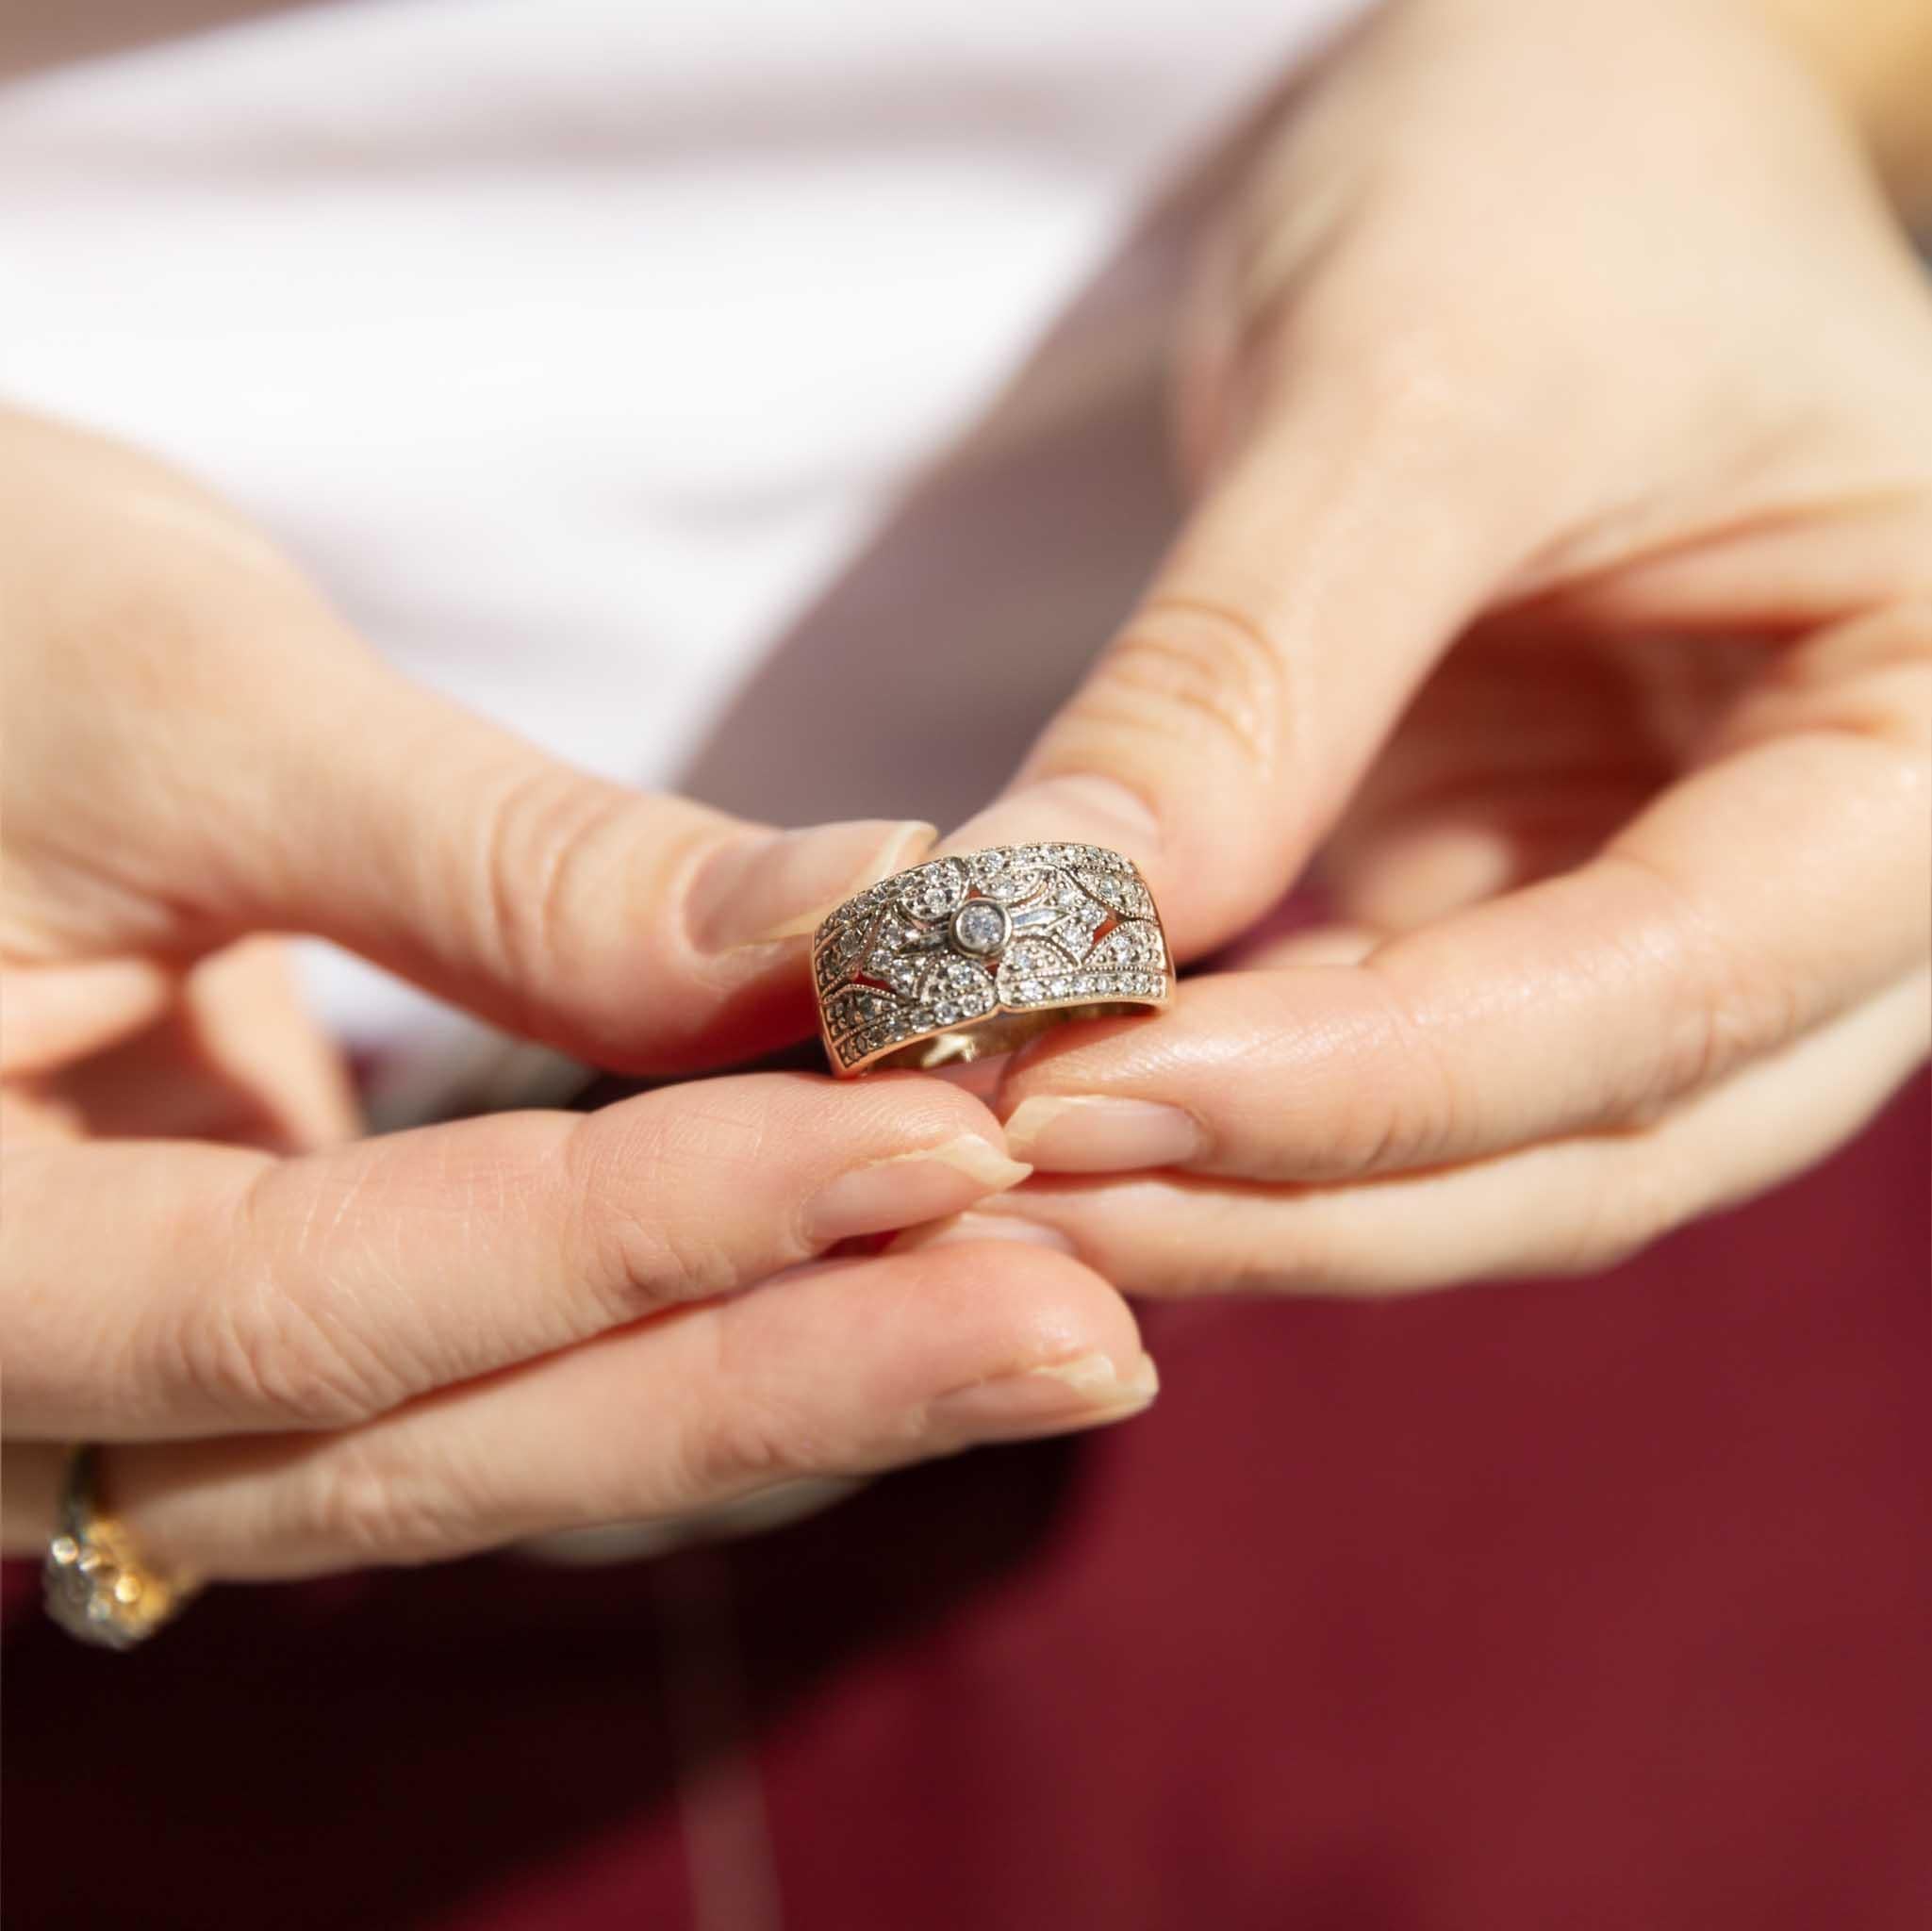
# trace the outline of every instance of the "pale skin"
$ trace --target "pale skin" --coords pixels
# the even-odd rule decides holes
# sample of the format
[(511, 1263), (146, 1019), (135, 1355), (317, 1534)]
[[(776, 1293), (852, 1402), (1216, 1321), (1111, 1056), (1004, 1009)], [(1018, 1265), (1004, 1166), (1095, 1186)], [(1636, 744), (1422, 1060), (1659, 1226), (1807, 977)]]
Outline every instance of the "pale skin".
[[(789, 836), (587, 779), (395, 678), (243, 520), (161, 467), (73, 430), (15, 417), (0, 444), (7, 695), (0, 1061), (6, 1082), (6, 1539), (23, 1551), (44, 1536), (65, 1441), (102, 1440), (112, 1503), (157, 1562), (193, 1576), (260, 1577), (454, 1554), (549, 1527), (689, 1510), (761, 1485), (1127, 1417), (1152, 1397), (1152, 1372), (1119, 1292), (1379, 1292), (1608, 1262), (1672, 1225), (1785, 1178), (1855, 1132), (1926, 1050), (1932, 712), (1932, 305), (1871, 156), (1904, 197), (1923, 174), (1898, 77), (1924, 55), (1914, 20), (1891, 8), (1414, 0), (1350, 41), (1279, 126), (1205, 259), (1177, 411), (1199, 504), (1145, 601), (1000, 800), (955, 840), (1089, 836), (1142, 862), (1182, 958), (1238, 948), (1155, 1020), (1071, 1029), (1018, 1057), (990, 1101), (932, 1079), (763, 1076), (671, 1087), (584, 1122), (535, 1113), (360, 1143), (341, 1068), (292, 999), (272, 933), (321, 932), (518, 1031), (626, 1070), (686, 1070), (776, 1045), (806, 1021), (801, 931), (827, 903), (925, 850), (926, 827), (865, 823)], [(1241, 938), (1317, 855), (1336, 918), (1285, 942)], [(915, 1229), (882, 1257), (823, 1261), (839, 1239)]]
[[(1280, 129), (1212, 250), (1181, 377), (1182, 442), (1203, 480), (1200, 503), (1140, 606), (968, 845), (1035, 826), (1134, 850), (1182, 957), (1235, 945), (1226, 969), (1190, 979), (1160, 1023), (1068, 1029), (1018, 1056), (996, 1094), (1015, 1151), (1049, 1175), (988, 1208), (1052, 1230), (1131, 1293), (1188, 1294), (1248, 1287), (1361, 1295), (1606, 1265), (1683, 1221), (1778, 1182), (1843, 1143), (1924, 1057), (1932, 838), (1932, 297), (1859, 132), (1868, 124), (1899, 196), (1924, 205), (1932, 30), (1923, 10), (1745, 7), (1427, 2), (1382, 14)], [(1326, 929), (1244, 946), (1240, 935), (1313, 858), (1334, 911)], [(1832, 63), (1813, 59), (1814, 33), (1862, 27), (1891, 49), (1831, 41)]]
[(1098, 1275), (1059, 1253), (1011, 1240), (874, 1260), (826, 1259), (835, 1244), (949, 1214), (1022, 1178), (993, 1114), (966, 1093), (912, 1075), (852, 1085), (781, 1074), (673, 1085), (586, 1118), (532, 1112), (360, 1141), (342, 1067), (294, 999), (273, 932), (322, 932), (489, 1016), (603, 1065), (660, 1071), (759, 1051), (811, 1020), (802, 936), (821, 907), (927, 850), (932, 827), (880, 821), (786, 834), (592, 780), (397, 678), (247, 526), (164, 469), (72, 431), (15, 417), (3, 443), (8, 718), (4, 837), (4, 1312), (7, 1538), (19, 1550), (45, 1535), (66, 1441), (100, 1440), (108, 1499), (150, 1560), (184, 1576), (260, 1577), (447, 1555), (573, 1524), (680, 1513), (801, 1475), (873, 1469), (968, 1444), (1116, 1419), (1148, 1404), (1154, 1379), (1125, 1303)]

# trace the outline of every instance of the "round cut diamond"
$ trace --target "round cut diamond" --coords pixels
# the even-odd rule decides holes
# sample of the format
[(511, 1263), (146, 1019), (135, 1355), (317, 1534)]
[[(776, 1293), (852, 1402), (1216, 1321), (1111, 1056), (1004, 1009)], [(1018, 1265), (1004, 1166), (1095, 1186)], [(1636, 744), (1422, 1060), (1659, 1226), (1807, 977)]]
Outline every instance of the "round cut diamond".
[(900, 876), (900, 906), (913, 919), (929, 923), (940, 921), (964, 899), (968, 882), (966, 867), (960, 860), (947, 859), (933, 862)]
[(962, 950), (977, 956), (987, 956), (999, 950), (1005, 945), (1010, 930), (1010, 918), (1004, 907), (992, 899), (978, 899), (968, 900), (958, 908), (951, 920), (951, 934), (954, 944)]

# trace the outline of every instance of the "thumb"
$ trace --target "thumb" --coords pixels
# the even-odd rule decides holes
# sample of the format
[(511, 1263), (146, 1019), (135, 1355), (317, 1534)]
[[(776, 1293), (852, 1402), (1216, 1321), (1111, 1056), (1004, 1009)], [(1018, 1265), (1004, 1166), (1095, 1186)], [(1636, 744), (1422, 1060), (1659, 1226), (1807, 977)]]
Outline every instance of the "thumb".
[(272, 679), (258, 681), (202, 733), (203, 796), (169, 815), (195, 848), (185, 854), (211, 919), (233, 930), (274, 929), (323, 935), (511, 1031), (614, 1070), (670, 1070), (747, 1056), (812, 1030), (814, 1014), (806, 957), (808, 935), (830, 906), (931, 849), (932, 826), (876, 819), (783, 833), (675, 798), (641, 793), (580, 771), (393, 672), (351, 640), (351, 649), (276, 653)]
[(9, 734), (4, 767), (8, 1041), (20, 1063), (55, 1064), (148, 1024), (171, 995), (169, 968), (259, 930), (324, 935), (517, 1032), (617, 1070), (672, 1070), (755, 1051), (815, 1027), (806, 937), (831, 905), (930, 849), (930, 826), (872, 820), (785, 834), (675, 799), (646, 796), (581, 772), (395, 673), (259, 533), (167, 466), (64, 424), (0, 412), (0, 598), (8, 616), (0, 698), (34, 728)]
[(1280, 362), (1264, 382), (1247, 371), (1254, 405), (1241, 440), (1178, 537), (1138, 605), (1040, 737), (1005, 794), (947, 843), (958, 849), (1032, 838), (1075, 839), (1122, 848), (1150, 879), (1176, 949), (1196, 955), (1240, 932), (1285, 892), (1430, 666), (1522, 558), (1534, 510), (1490, 426), (1446, 385), (1424, 380), (1400, 353), (1341, 352)]

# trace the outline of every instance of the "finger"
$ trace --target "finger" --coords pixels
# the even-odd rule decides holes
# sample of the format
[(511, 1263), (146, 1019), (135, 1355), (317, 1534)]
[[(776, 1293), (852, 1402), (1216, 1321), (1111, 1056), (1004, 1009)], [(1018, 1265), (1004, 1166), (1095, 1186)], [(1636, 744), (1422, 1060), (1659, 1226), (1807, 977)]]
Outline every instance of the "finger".
[(44, 1143), (71, 1143), (85, 1137), (85, 1128), (72, 1107), (42, 1089), (39, 1081), (24, 1081), (0, 1087), (0, 1147), (35, 1141)]
[[(751, 1055), (813, 1026), (805, 936), (829, 905), (925, 852), (930, 826), (871, 820), (784, 833), (676, 799), (642, 794), (578, 770), (391, 671), (284, 571), (226, 578), (219, 617), (206, 616), (206, 586), (194, 586), (196, 621), (157, 636), (153, 611), (105, 613), (81, 642), (102, 659), (70, 675), (85, 690), (9, 761), (9, 791), (35, 802), (36, 835), (22, 899), (38, 958), (92, 961), (125, 952), (192, 955), (261, 930), (320, 933), (513, 1031), (612, 1068), (668, 1070)], [(20, 1054), (74, 1050), (53, 980), (24, 980)], [(144, 681), (139, 708), (126, 701), (125, 631), (152, 656), (165, 651), (170, 674)]]
[(1243, 941), (1228, 953), (1230, 971), (1268, 971), (1298, 966), (1357, 966), (1386, 940), (1387, 933), (1369, 927), (1338, 921), (1313, 924), (1251, 944)]
[(1168, 1296), (1249, 1291), (1373, 1296), (1495, 1279), (1606, 1269), (1693, 1217), (1741, 1201), (1801, 1171), (1855, 1133), (1922, 1059), (1932, 1029), (1932, 993), (1923, 973), (1698, 1097), (1643, 1131), (1555, 1141), (1474, 1164), (1348, 1184), (1301, 1187), (1259, 1186), (1171, 1174), (1104, 1180), (1036, 1180), (975, 1211), (973, 1220), (1022, 1218), (1057, 1233), (1075, 1253), (1129, 1293)]
[(1007, 794), (949, 841), (960, 848), (1036, 836), (1081, 838), (1123, 849), (1148, 872), (1177, 949), (1193, 955), (1229, 937), (1277, 899), (1299, 869), (1430, 665), (1541, 536), (1545, 508), (1508, 427), (1487, 413), (1492, 386), (1452, 379), (1436, 345), (1394, 336), (1379, 347), (1319, 319), (1287, 342), (1261, 384), (1248, 438), (1187, 524), (1136, 610), (1037, 743)]
[(133, 957), (91, 959), (73, 964), (10, 967), (0, 972), (0, 1075), (9, 1077), (44, 1071), (132, 1036), (160, 1018), (178, 991), (175, 972), (157, 961)]
[(1434, 922), (1472, 903), (1582, 864), (1684, 768), (1701, 748), (1696, 739), (1751, 675), (1762, 673), (1768, 646), (1702, 640), (1693, 649), (1680, 637), (1589, 643), (1520, 619), (1490, 620), (1462, 639), (1408, 708), (1400, 727), (1356, 791), (1320, 854), (1320, 876), (1338, 914), (1390, 933)]
[[(986, 1442), (1064, 1431), (1123, 1418), (1148, 1406), (1157, 1383), (1125, 1305), (1097, 1276), (1058, 1253), (1004, 1242), (904, 1257), (828, 1263), (730, 1300), (706, 1303), (479, 1384), (450, 1391), (343, 1434), (137, 1446), (108, 1452), (105, 1497), (148, 1558), (170, 1571), (236, 1578), (293, 1576), (367, 1563), (440, 1559), (545, 1530), (683, 1513), (801, 1477), (864, 1473)], [(48, 1476), (8, 1460), (9, 1545), (27, 1547), (47, 1526)]]
[(236, 851), (231, 874), (238, 911), (256, 925), (317, 931), (505, 1027), (609, 1069), (670, 1071), (742, 1059), (810, 1031), (816, 1022), (806, 954), (809, 932), (831, 905), (927, 852), (934, 833), (929, 825), (875, 819), (782, 833), (673, 798), (640, 794), (586, 775), (382, 672), (363, 698), (353, 748), (345, 715), (293, 731), (263, 811), (269, 834)]
[[(1919, 966), (1928, 949), (1925, 881), (1932, 855), (1918, 726), (1899, 732), (1816, 729), (1744, 746), (1670, 790), (1581, 869), (1484, 903), (1380, 947), (1358, 966), (1207, 978), (1185, 984), (1157, 1024), (1065, 1032), (1016, 1055), (1001, 1096), (1015, 1154), (1049, 1171), (1098, 1171), (1148, 1163), (1264, 1179), (1316, 1180), (1473, 1160), (1536, 1140), (1636, 1118), (1795, 1037)], [(1101, 1102), (1136, 1101), (1116, 1128)], [(1148, 1104), (1179, 1110), (1186, 1120), (1146, 1113)]]
[(280, 1152), (300, 1152), (346, 1141), (361, 1131), (358, 1110), (342, 1056), (305, 1009), (284, 944), (272, 938), (241, 942), (197, 963), (181, 980), (178, 999), (157, 1024), (115, 1048), (85, 1059), (45, 1082), (46, 1095), (65, 1102), (91, 1134), (120, 1137), (205, 1139)]
[(949, 1213), (1021, 1178), (989, 1113), (965, 1092), (907, 1075), (846, 1085), (801, 1075), (768, 1075), (672, 1087), (591, 1114), (506, 1114), (385, 1137), (289, 1162), (193, 1144), (32, 1145), (10, 1149), (1, 1176), (8, 1239), (0, 1260), (0, 1309), (8, 1341), (0, 1381), (10, 1436), (121, 1439), (354, 1424), (438, 1385), (492, 1371), (689, 1300), (739, 1289), (842, 1241)]

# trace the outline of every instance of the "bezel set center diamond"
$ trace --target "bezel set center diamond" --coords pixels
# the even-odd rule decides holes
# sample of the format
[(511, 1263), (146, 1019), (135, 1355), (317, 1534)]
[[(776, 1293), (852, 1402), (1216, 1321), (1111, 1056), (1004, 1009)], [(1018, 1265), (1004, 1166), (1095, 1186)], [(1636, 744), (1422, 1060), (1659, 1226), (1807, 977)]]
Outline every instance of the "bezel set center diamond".
[(967, 899), (951, 914), (949, 934), (953, 947), (974, 957), (989, 957), (1003, 950), (1010, 937), (1013, 926), (1013, 916), (1004, 905), (990, 898), (973, 898)]

